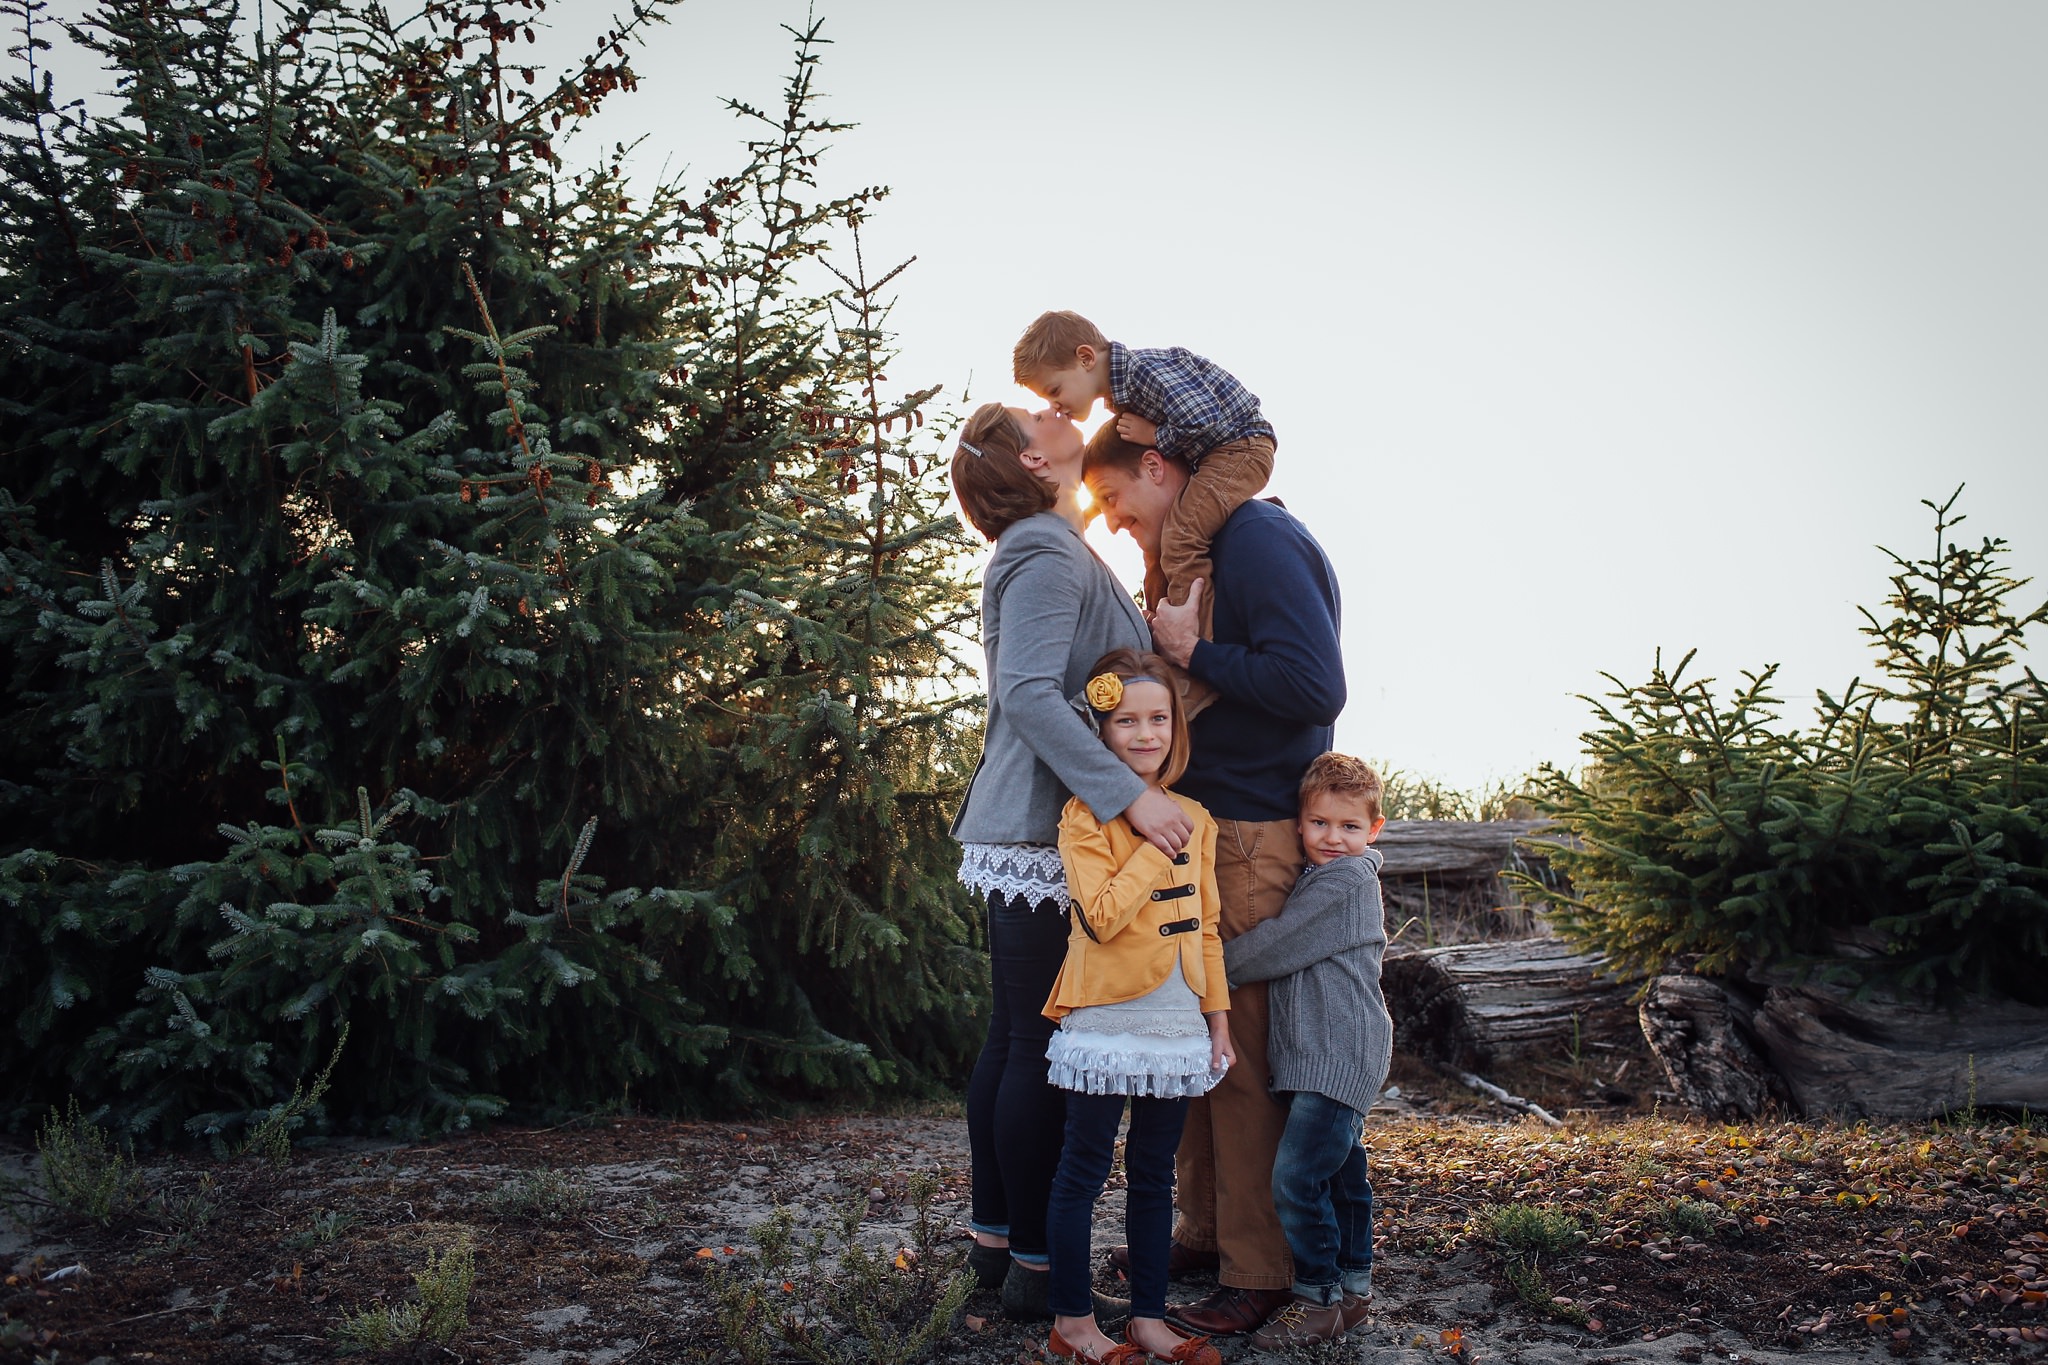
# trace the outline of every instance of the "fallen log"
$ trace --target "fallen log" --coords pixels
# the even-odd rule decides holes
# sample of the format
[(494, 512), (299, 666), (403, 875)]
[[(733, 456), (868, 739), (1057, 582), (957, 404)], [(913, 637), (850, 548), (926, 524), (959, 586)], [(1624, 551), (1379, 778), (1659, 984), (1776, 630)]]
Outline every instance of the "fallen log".
[(1976, 1107), (2048, 1110), (2048, 1010), (2002, 1001), (1974, 1000), (1950, 1009), (1877, 994), (1858, 1000), (1848, 989), (1807, 983), (1727, 983), (1689, 976), (1666, 976), (1654, 980), (1641, 1008), (1642, 1032), (1682, 1099), (1705, 1112), (1755, 1115), (1767, 1096), (1781, 1097), (1796, 1114), (1921, 1119)]
[(1507, 1056), (1557, 1057), (1599, 1043), (1611, 1043), (1632, 1034), (1637, 1026), (1626, 987), (1605, 974), (1603, 957), (1575, 952), (1553, 937), (1500, 942), (1459, 944), (1389, 955), (1383, 963), (1382, 985), (1402, 1049), (1459, 1070), (1481, 1071)]
[(1785, 1101), (1785, 1091), (1759, 1053), (1750, 1023), (1754, 1004), (1723, 983), (1694, 975), (1676, 974), (1654, 977), (1638, 1010), (1640, 1029), (1682, 1104), (1726, 1120), (1757, 1117), (1774, 1101)]
[[(1546, 821), (1389, 821), (1375, 842), (1385, 858), (1382, 877), (1441, 876), (1492, 877), (1504, 868), (1541, 860), (1541, 844), (1570, 844), (1572, 836)], [(1523, 847), (1524, 839), (1535, 847)]]

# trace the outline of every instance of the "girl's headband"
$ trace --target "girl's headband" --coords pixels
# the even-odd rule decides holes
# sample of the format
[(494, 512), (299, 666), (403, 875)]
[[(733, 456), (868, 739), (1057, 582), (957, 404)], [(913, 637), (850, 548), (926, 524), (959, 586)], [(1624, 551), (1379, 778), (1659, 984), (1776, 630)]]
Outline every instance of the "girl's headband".
[(1090, 710), (1097, 715), (1105, 715), (1121, 704), (1126, 686), (1133, 683), (1148, 682), (1165, 686), (1172, 692), (1171, 684), (1150, 675), (1135, 675), (1126, 679), (1112, 672), (1105, 672), (1092, 677), (1083, 690), (1082, 696)]

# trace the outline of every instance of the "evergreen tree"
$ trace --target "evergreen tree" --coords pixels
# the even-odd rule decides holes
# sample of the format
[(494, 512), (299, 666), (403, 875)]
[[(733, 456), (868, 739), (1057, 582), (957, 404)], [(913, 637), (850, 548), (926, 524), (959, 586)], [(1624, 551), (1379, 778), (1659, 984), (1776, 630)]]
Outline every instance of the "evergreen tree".
[[(1, 90), (0, 399), (7, 421), (0, 493), (1, 808), (0, 982), (19, 1013), (0, 1055), (12, 1123), (72, 1090), (142, 1131), (236, 1134), (318, 1068), (343, 1023), (351, 1029), (328, 1103), (345, 1122), (439, 1127), (505, 1106), (663, 1105), (926, 1081), (963, 1055), (975, 1002), (971, 926), (937, 813), (958, 781), (971, 725), (945, 638), (967, 601), (933, 469), (889, 430), (917, 425), (929, 392), (883, 400), (880, 302), (856, 268), (841, 286), (820, 265), (879, 190), (834, 199), (815, 189), (817, 29), (797, 34), (796, 71), (770, 124), (737, 171), (694, 193), (679, 181), (630, 186), (619, 154), (572, 172), (555, 143), (636, 78), (626, 52), (663, 6), (639, 3), (585, 62), (551, 80), (529, 62), (541, 0), (433, 0), (406, 22), (344, 0), (292, 0), (267, 32), (220, 4), (117, 0), (66, 33), (119, 78), (118, 113), (60, 105), (38, 62), (50, 29), (39, 0), (12, 0), (21, 72)], [(843, 484), (850, 454), (874, 471), (858, 493)]]
[(1665, 970), (1674, 960), (1711, 975), (1804, 972), (1938, 995), (1969, 992), (2048, 1002), (2048, 689), (2023, 661), (2026, 631), (2048, 620), (2048, 604), (2015, 611), (2011, 601), (2027, 583), (2005, 571), (2005, 542), (1955, 543), (1957, 491), (1934, 511), (1935, 551), (1925, 560), (1895, 556), (1885, 617), (1866, 611), (1864, 631), (1880, 656), (1874, 682), (1853, 681), (1838, 697), (1822, 692), (1812, 729), (1783, 726), (1769, 667), (1720, 700), (1710, 680), (1685, 677), (1692, 655), (1638, 685), (1623, 685), (1596, 709), (1601, 725), (1584, 736), (1590, 761), (1582, 778), (1546, 768), (1535, 800), (1579, 840), (1552, 855), (1572, 884), (1567, 891), (1516, 875), (1526, 894), (1547, 904), (1562, 932), (1639, 975)]

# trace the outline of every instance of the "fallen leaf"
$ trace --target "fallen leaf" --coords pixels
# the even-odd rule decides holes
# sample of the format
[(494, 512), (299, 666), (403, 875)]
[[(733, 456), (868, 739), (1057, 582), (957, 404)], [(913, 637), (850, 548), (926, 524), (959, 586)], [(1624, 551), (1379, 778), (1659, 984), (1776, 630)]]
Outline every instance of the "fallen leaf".
[(979, 1333), (983, 1331), (987, 1324), (986, 1318), (973, 1315), (965, 1315), (963, 1321), (968, 1331), (972, 1333)]
[(694, 1254), (697, 1259), (715, 1259), (717, 1254), (711, 1247), (700, 1247)]

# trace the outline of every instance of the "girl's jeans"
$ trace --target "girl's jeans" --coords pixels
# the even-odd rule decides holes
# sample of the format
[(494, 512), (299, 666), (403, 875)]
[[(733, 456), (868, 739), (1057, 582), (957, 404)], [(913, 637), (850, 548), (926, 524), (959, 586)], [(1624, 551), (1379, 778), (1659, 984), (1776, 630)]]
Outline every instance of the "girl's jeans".
[(1056, 1316), (1085, 1317), (1095, 1312), (1090, 1287), (1092, 1277), (1091, 1232), (1095, 1204), (1110, 1172), (1117, 1130), (1127, 1099), (1132, 1113), (1124, 1151), (1127, 1180), (1126, 1239), (1131, 1251), (1131, 1310), (1133, 1317), (1164, 1317), (1172, 1218), (1174, 1159), (1188, 1108), (1189, 1100), (1068, 1093), (1065, 1144), (1054, 1179), (1047, 1218), (1051, 1257), (1048, 1305)]
[(1049, 900), (1035, 907), (997, 895), (987, 897), (992, 986), (992, 1007), (988, 1035), (969, 1082), (967, 1101), (971, 1178), (971, 1226), (978, 1231), (1008, 1236), (1013, 1258), (1042, 1263), (1046, 1255), (1046, 1204), (1054, 1172), (1058, 1164), (1065, 1118), (1065, 1093), (1047, 1082), (1046, 1046), (1056, 1025), (1041, 1013), (1066, 955), (1068, 915)]
[(1273, 1199), (1294, 1260), (1294, 1294), (1324, 1305), (1336, 1302), (1342, 1292), (1369, 1292), (1372, 1258), (1372, 1191), (1361, 1137), (1364, 1115), (1332, 1099), (1312, 1092), (1293, 1092), (1273, 1171)]

